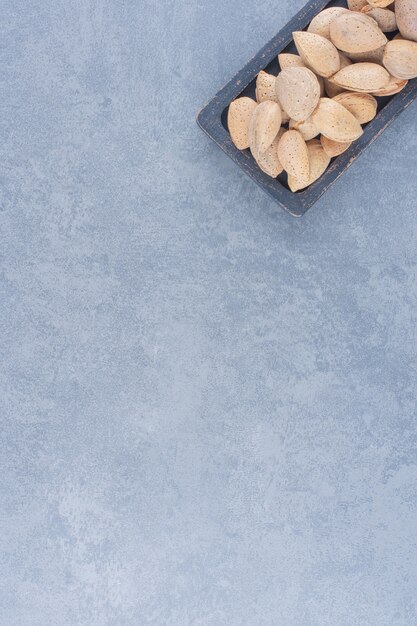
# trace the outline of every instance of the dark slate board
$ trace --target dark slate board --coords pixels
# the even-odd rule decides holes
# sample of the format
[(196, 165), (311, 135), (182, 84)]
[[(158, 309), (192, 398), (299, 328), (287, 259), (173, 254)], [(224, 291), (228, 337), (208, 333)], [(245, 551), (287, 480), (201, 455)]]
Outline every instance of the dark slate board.
[(227, 112), (229, 104), (240, 95), (248, 95), (254, 97), (256, 76), (262, 70), (277, 74), (278, 68), (277, 55), (282, 52), (296, 52), (292, 39), (292, 32), (305, 29), (317, 13), (328, 6), (346, 6), (346, 1), (312, 0), (252, 59), (238, 73), (197, 115), (197, 122), (207, 135), (257, 183), (260, 187), (277, 201), (290, 214), (297, 217), (302, 216), (330, 187), (371, 143), (391, 124), (398, 115), (410, 105), (417, 96), (417, 79), (412, 80), (402, 92), (390, 98), (378, 98), (379, 111), (375, 119), (365, 126), (362, 137), (353, 143), (349, 150), (332, 161), (326, 173), (307, 189), (293, 194), (288, 188), (285, 174), (274, 180), (261, 171), (252, 157), (249, 150), (239, 151), (231, 141), (227, 128)]

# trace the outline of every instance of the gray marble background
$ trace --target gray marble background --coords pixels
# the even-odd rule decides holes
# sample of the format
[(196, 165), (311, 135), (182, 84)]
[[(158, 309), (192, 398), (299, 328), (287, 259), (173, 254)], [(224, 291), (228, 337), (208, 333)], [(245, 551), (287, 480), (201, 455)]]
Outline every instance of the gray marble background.
[(412, 626), (417, 625), (417, 330), (417, 107), (411, 106), (301, 221), (286, 215), (204, 136), (195, 123), (195, 113), (303, 4), (305, 0), (284, 1), (98, 0), (2, 0), (0, 15), (1, 333), (0, 337), (1, 507), (0, 623), (5, 626)]

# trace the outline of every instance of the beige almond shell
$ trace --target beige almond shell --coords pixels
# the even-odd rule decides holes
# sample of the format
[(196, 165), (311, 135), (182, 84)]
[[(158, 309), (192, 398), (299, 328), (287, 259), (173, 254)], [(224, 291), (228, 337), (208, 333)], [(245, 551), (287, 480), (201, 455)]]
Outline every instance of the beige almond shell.
[(252, 154), (256, 161), (269, 148), (277, 135), (281, 125), (282, 115), (280, 106), (277, 102), (265, 101), (258, 105), (252, 113), (249, 124), (249, 143)]
[(281, 126), (282, 118), (282, 113), (280, 105), (274, 101), (265, 101), (257, 105), (252, 114), (249, 123), (249, 127), (248, 131), (250, 148), (253, 155), (256, 160), (268, 149), (277, 135)]
[(362, 8), (368, 4), (367, 0), (347, 0), (348, 8), (352, 11), (361, 11)]
[(276, 95), (276, 91), (275, 87), (276, 77), (262, 70), (257, 76), (256, 85), (256, 98), (258, 103), (266, 101), (274, 101), (278, 102)]
[(381, 97), (390, 96), (394, 95), (401, 92), (407, 85), (409, 81), (405, 79), (401, 79), (391, 76), (390, 77), (390, 81), (387, 86), (383, 88), (372, 93), (372, 95)]
[(278, 148), (279, 142), (285, 130), (284, 128), (280, 128), (277, 135), (269, 148), (258, 158), (257, 163), (260, 169), (265, 173), (271, 177), (275, 178), (283, 172), (283, 168), (278, 156)]
[(321, 138), (321, 143), (323, 148), (325, 152), (329, 158), (334, 158), (340, 155), (349, 149), (353, 142), (338, 142), (330, 139), (322, 135)]
[(417, 42), (405, 40), (395, 40), (389, 42), (386, 47), (383, 60), (384, 65), (388, 70), (392, 76), (402, 79), (410, 79), (417, 78)]
[(395, 13), (389, 9), (374, 7), (369, 5), (362, 8), (362, 13), (371, 17), (376, 21), (382, 32), (392, 32), (397, 30), (397, 25)]
[(252, 113), (256, 109), (257, 104), (253, 99), (246, 97), (242, 97), (235, 100), (230, 104), (228, 114), (228, 127), (231, 138), (236, 147), (241, 150), (249, 148), (249, 124)]
[(287, 130), (282, 136), (279, 142), (278, 149), (278, 157), (285, 171), (290, 175), (297, 179), (303, 185), (307, 185), (310, 177), (310, 168), (309, 155), (307, 145), (301, 134), (295, 130)]
[(289, 125), (290, 129), (298, 130), (301, 134), (305, 141), (308, 141), (318, 136), (319, 135), (319, 131), (310, 117), (309, 119), (303, 122), (298, 122), (294, 120), (290, 120)]
[(314, 73), (327, 78), (336, 73), (340, 68), (340, 63), (338, 51), (331, 41), (320, 35), (314, 33), (302, 31), (295, 31), (293, 35), (294, 42), (300, 55), (306, 66), (310, 68)]
[(312, 71), (304, 67), (291, 67), (281, 71), (276, 80), (276, 90), (277, 96), (283, 108), (291, 118), (297, 121), (304, 121), (309, 118), (311, 114), (317, 106), (320, 96), (320, 85), (318, 79)]
[[(336, 85), (329, 80), (331, 79), (324, 79), (325, 93), (328, 97), (332, 98), (340, 93), (341, 93), (345, 90), (343, 88)], [(347, 67), (352, 64), (352, 61), (346, 56), (342, 53), (339, 52), (340, 64), (340, 69)], [(321, 95), (324, 96), (324, 94)]]
[(312, 184), (322, 176), (330, 164), (330, 157), (325, 152), (319, 140), (313, 139), (307, 143), (307, 147), (310, 167), (310, 175), (307, 182), (301, 181), (292, 175), (288, 174), (288, 184), (292, 192), (298, 191)]
[(344, 53), (349, 57), (351, 61), (356, 62), (364, 62), (377, 63), (382, 65), (384, 50), (385, 52), (385, 44), (373, 51), (362, 53)]
[(332, 99), (345, 107), (358, 121), (362, 125), (370, 122), (370, 121), (376, 117), (378, 104), (376, 99), (371, 95), (366, 93), (350, 92), (343, 92)]
[(341, 104), (329, 98), (321, 98), (318, 106), (312, 114), (312, 120), (319, 130), (321, 134), (335, 141), (348, 143), (354, 141), (360, 137), (363, 133), (362, 128), (357, 119)]
[(330, 23), (330, 32), (331, 40), (338, 49), (344, 52), (362, 53), (377, 49), (388, 42), (387, 38), (381, 30), (375, 20), (368, 16), (362, 13), (349, 11), (351, 12), (341, 14), (334, 20)]
[(308, 32), (316, 34), (326, 38), (330, 40), (330, 23), (338, 16), (343, 13), (348, 12), (348, 9), (341, 7), (331, 7), (326, 9), (325, 9), (316, 15), (313, 19), (308, 28)]
[(384, 8), (394, 3), (394, 0), (367, 0), (368, 4), (372, 6), (373, 7), (380, 8)]
[(417, 5), (416, 0), (396, 0), (395, 5), (395, 11), (397, 20), (397, 24), (401, 34), (406, 40), (417, 41)]
[(281, 71), (290, 67), (305, 67), (304, 63), (299, 55), (290, 53), (282, 53), (278, 55), (278, 60)]
[(369, 93), (374, 92), (387, 86), (390, 80), (390, 76), (386, 69), (380, 65), (373, 63), (361, 63), (353, 64), (339, 71), (331, 80), (336, 85), (345, 88), (343, 90)]

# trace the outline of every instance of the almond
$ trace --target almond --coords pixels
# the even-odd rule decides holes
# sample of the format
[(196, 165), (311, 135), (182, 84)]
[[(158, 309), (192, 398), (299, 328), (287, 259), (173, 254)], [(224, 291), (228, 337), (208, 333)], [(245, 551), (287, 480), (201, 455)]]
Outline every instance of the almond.
[(258, 104), (267, 100), (272, 101), (277, 101), (275, 85), (276, 77), (262, 70), (258, 75), (256, 82), (256, 97)]
[(290, 175), (296, 178), (303, 185), (307, 184), (310, 176), (310, 167), (308, 149), (305, 141), (299, 132), (295, 130), (289, 130), (284, 133), (279, 141), (278, 150), (278, 157), (285, 171)]
[(321, 136), (321, 143), (324, 150), (327, 155), (331, 158), (337, 157), (346, 151), (352, 144), (352, 142), (338, 142), (330, 139), (324, 136)]
[(368, 4), (367, 0), (347, 0), (348, 8), (352, 11), (361, 11), (362, 8)]
[[(324, 79), (325, 91), (326, 95), (331, 98), (344, 91), (343, 87), (339, 87), (333, 83), (328, 79)], [(342, 53), (339, 53), (340, 63), (340, 70), (352, 64), (352, 61), (346, 56)]]
[(322, 134), (332, 140), (346, 143), (351, 142), (359, 138), (363, 133), (362, 128), (357, 119), (341, 104), (329, 98), (321, 98), (318, 106), (312, 115), (312, 120), (320, 132)]
[(417, 5), (416, 0), (396, 0), (395, 9), (398, 27), (402, 36), (408, 40), (417, 41)]
[(281, 70), (286, 69), (290, 67), (305, 67), (305, 66), (300, 56), (296, 54), (286, 53), (282, 53), (278, 55), (278, 60)]
[(292, 192), (298, 191), (312, 184), (323, 175), (330, 163), (330, 157), (325, 152), (319, 140), (313, 139), (307, 143), (307, 147), (310, 167), (310, 174), (307, 182), (301, 181), (296, 177), (290, 174), (288, 176), (288, 184)]
[(324, 77), (329, 77), (336, 73), (340, 68), (339, 54), (335, 46), (327, 39), (319, 35), (309, 32), (297, 31), (293, 33), (294, 42), (301, 57), (305, 64), (317, 74)]
[(282, 115), (280, 106), (278, 103), (270, 101), (264, 101), (256, 107), (251, 116), (249, 124), (249, 140), (250, 148), (255, 160), (258, 160), (263, 153), (269, 148), (277, 135), (281, 125)]
[(371, 17), (376, 21), (382, 32), (392, 32), (397, 30), (397, 26), (396, 17), (394, 12), (388, 9), (381, 8), (375, 7), (369, 5), (362, 8), (362, 13)]
[(317, 106), (320, 96), (320, 86), (316, 76), (308, 68), (300, 67), (291, 67), (281, 71), (276, 80), (276, 90), (277, 96), (284, 109), (289, 115), (293, 119), (297, 121), (304, 121), (309, 118), (311, 114)]
[(374, 119), (377, 113), (377, 107), (378, 105), (376, 100), (373, 96), (366, 93), (344, 92), (333, 98), (333, 99), (344, 106), (347, 110), (351, 112), (361, 125), (369, 122)]
[(241, 150), (249, 148), (249, 137), (248, 132), (250, 119), (253, 112), (257, 106), (256, 102), (252, 99), (247, 97), (241, 97), (232, 102), (229, 107), (228, 116), (228, 127), (231, 138), (236, 147)]
[(385, 44), (373, 51), (362, 53), (345, 53), (353, 62), (364, 62), (377, 63), (382, 65), (384, 50), (385, 52)]
[(394, 95), (402, 91), (408, 84), (408, 80), (396, 78), (397, 77), (390, 76), (390, 81), (387, 86), (383, 88), (372, 93), (372, 95), (381, 97)]
[(370, 93), (386, 87), (389, 83), (391, 77), (384, 67), (374, 63), (356, 63), (345, 68), (339, 71), (331, 80), (336, 85), (344, 88), (344, 90)]
[(334, 20), (330, 23), (330, 32), (331, 40), (338, 49), (345, 52), (368, 52), (378, 48), (387, 43), (387, 38), (373, 19), (362, 13), (356, 12), (342, 13)]
[(284, 128), (281, 128), (278, 133), (271, 145), (258, 159), (257, 162), (258, 165), (262, 171), (273, 178), (275, 178), (283, 172), (283, 168), (278, 156), (278, 148), (279, 142), (284, 132), (286, 132)]
[(386, 67), (392, 76), (402, 79), (410, 79), (417, 78), (417, 42), (405, 40), (395, 40), (388, 43), (385, 50), (383, 62), (385, 67)]
[(343, 13), (349, 12), (348, 10), (342, 7), (332, 7), (325, 9), (315, 16), (308, 28), (308, 32), (316, 34), (326, 38), (330, 40), (330, 23), (337, 17)]
[(291, 129), (298, 130), (301, 134), (305, 141), (308, 141), (316, 137), (319, 133), (319, 132), (312, 120), (310, 118), (303, 122), (298, 122), (294, 120), (290, 120), (289, 127)]

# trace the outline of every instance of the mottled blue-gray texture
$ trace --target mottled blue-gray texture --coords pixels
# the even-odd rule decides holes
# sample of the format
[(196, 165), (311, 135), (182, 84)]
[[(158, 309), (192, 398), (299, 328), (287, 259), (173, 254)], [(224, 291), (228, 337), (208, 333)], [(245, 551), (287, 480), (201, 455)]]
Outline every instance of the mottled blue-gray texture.
[(195, 113), (303, 4), (304, 0), (273, 2), (166, 0), (3, 0), (0, 13), (1, 331), (0, 341), (1, 507), (0, 624), (6, 626), (409, 626), (417, 625), (417, 142), (416, 105), (410, 107), (302, 220), (287, 216), (203, 135), (195, 123)]

